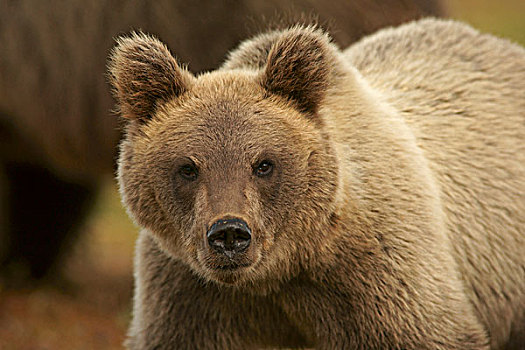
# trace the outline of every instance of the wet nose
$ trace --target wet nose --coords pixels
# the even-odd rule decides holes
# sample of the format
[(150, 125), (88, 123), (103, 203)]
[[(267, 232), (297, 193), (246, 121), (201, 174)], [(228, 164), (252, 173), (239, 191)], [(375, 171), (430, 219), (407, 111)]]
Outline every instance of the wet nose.
[(251, 240), (251, 231), (245, 221), (236, 218), (232, 219), (221, 219), (212, 224), (207, 233), (208, 242), (211, 248), (220, 253), (232, 258), (236, 255), (246, 250), (250, 244)]

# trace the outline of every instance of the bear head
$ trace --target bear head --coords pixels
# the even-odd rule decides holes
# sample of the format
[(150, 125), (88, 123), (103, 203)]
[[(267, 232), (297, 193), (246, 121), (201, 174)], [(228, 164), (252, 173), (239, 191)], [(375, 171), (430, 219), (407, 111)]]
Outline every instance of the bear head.
[(109, 61), (109, 78), (118, 102), (119, 112), (125, 121), (125, 137), (121, 145), (118, 176), (122, 198), (130, 216), (151, 235), (166, 254), (187, 264), (198, 276), (224, 285), (243, 286), (271, 285), (267, 281), (281, 281), (292, 276), (311, 261), (330, 237), (329, 227), (333, 218), (338, 179), (337, 162), (320, 111), (325, 95), (340, 75), (338, 51), (325, 34), (316, 28), (296, 26), (287, 30), (262, 35), (240, 46), (221, 69), (196, 77), (178, 64), (165, 45), (155, 38), (141, 33), (135, 33), (119, 39)]

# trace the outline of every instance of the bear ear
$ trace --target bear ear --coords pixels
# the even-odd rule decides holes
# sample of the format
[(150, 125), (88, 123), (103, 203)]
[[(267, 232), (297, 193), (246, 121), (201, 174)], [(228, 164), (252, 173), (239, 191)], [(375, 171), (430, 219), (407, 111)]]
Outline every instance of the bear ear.
[(166, 46), (156, 38), (142, 33), (133, 32), (129, 35), (117, 39), (117, 44), (112, 51), (108, 61), (108, 70), (109, 80), (118, 103), (120, 113), (123, 117), (143, 121), (148, 120), (154, 112), (158, 103), (179, 96), (189, 88), (193, 77), (189, 72), (180, 68), (175, 59)]
[(296, 26), (283, 32), (270, 48), (262, 78), (262, 86), (268, 91), (282, 96), (294, 102), (300, 111), (308, 113), (315, 113), (323, 97), (331, 82), (332, 77), (337, 65), (337, 49), (330, 42), (328, 35), (314, 27), (306, 27)]

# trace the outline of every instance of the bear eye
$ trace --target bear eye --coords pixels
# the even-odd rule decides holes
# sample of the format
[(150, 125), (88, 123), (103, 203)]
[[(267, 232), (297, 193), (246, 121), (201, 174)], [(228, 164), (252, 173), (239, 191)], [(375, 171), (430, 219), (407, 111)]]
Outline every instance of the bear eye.
[(184, 178), (187, 180), (191, 181), (195, 180), (198, 176), (198, 171), (195, 165), (191, 164), (187, 164), (182, 166), (179, 168), (179, 174)]
[(268, 176), (272, 173), (273, 169), (273, 165), (271, 161), (267, 160), (262, 160), (254, 169), (254, 175), (258, 176), (259, 177), (264, 177)]

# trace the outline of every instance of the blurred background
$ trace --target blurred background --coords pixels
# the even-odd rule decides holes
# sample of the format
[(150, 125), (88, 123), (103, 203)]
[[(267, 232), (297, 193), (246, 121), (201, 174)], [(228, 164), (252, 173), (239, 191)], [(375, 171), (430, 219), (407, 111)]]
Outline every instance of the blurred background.
[[(0, 233), (0, 275), (0, 349), (121, 349), (130, 315), (133, 282), (132, 273), (133, 249), (138, 230), (130, 221), (121, 205), (111, 170), (106, 168), (114, 154), (110, 152), (113, 140), (107, 145), (101, 135), (93, 135), (94, 129), (83, 119), (85, 129), (77, 127), (84, 136), (89, 135), (85, 144), (76, 151), (74, 142), (60, 139), (60, 130), (49, 128), (46, 115), (23, 124), (29, 136), (20, 135), (17, 124), (7, 118), (21, 110), (34, 117), (38, 111), (30, 109), (46, 105), (52, 97), (52, 87), (31, 80), (32, 72), (44, 83), (50, 78), (28, 67), (38, 65), (41, 60), (53, 60), (56, 54), (69, 58), (68, 62), (89, 57), (89, 51), (97, 42), (73, 42), (78, 57), (60, 50), (60, 45), (69, 45), (67, 38), (56, 41), (50, 32), (42, 40), (58, 50), (43, 50), (37, 56), (33, 51), (30, 34), (18, 31), (19, 22), (41, 17), (39, 11), (50, 17), (42, 21), (69, 21), (71, 28), (80, 28), (91, 39), (111, 31), (111, 25), (105, 22), (96, 31), (83, 29), (82, 14), (68, 13), (63, 17), (53, 18), (53, 1), (40, 2), (34, 9), (36, 1), (20, 1), (23, 13), (33, 13), (33, 17), (16, 15), (10, 1), (0, 0), (0, 133), (0, 154), (6, 167), (4, 172), (0, 171), (0, 196), (7, 192), (6, 199), (0, 200), (0, 228), (16, 226), (19, 219), (26, 233)], [(415, 8), (410, 1), (393, 0), (383, 2), (392, 9), (394, 19), (381, 18), (374, 7), (373, 2), (359, 9), (362, 18), (353, 21), (354, 27), (345, 29), (333, 13), (345, 13), (337, 7), (320, 15), (321, 22), (333, 29), (333, 37), (343, 46), (380, 26), (399, 23), (429, 13), (438, 14), (467, 22), (476, 28), (525, 45), (525, 2), (521, 0), (467, 0), (415, 1)], [(227, 51), (250, 33), (236, 30), (228, 39), (198, 57), (191, 57), (197, 49), (186, 43), (174, 41), (170, 46), (183, 62), (190, 62), (190, 70), (198, 71), (215, 67)], [(226, 11), (208, 31), (225, 31), (220, 20), (231, 23), (236, 15), (239, 22), (246, 21), (257, 31), (275, 10), (264, 6), (262, 1), (251, 1), (250, 8), (241, 9), (233, 2), (232, 12)], [(23, 160), (30, 163), (34, 159), (48, 159), (39, 165), (75, 186), (65, 189), (52, 182), (40, 183), (34, 179), (49, 176), (21, 166), (13, 158), (24, 152)], [(121, 28), (157, 28), (156, 17), (161, 23), (167, 9), (149, 10), (150, 23), (121, 23), (113, 34), (120, 33)], [(117, 137), (115, 117), (84, 103), (81, 110), (93, 114), (103, 114), (111, 137)], [(207, 33), (192, 33), (193, 28), (203, 25), (196, 19), (186, 27), (177, 26), (178, 33), (166, 33), (166, 36), (185, 36), (199, 42), (198, 36)], [(55, 219), (73, 207), (80, 209), (76, 221), (68, 224), (67, 229), (54, 226)], [(25, 77), (22, 91), (33, 91), (35, 97), (16, 103), (19, 92), (11, 87), (14, 77)], [(26, 153), (19, 144), (18, 137), (32, 140), (26, 144), (42, 145), (42, 154), (33, 151)], [(80, 72), (61, 76), (62, 89), (68, 89), (67, 80), (77, 79), (94, 67), (86, 67)], [(13, 219), (2, 221), (7, 206), (23, 199), (23, 204), (17, 209)], [(39, 256), (39, 251), (52, 251), (54, 247), (45, 248), (48, 241), (61, 243), (54, 257)], [(103, 65), (112, 38), (105, 38), (99, 65)], [(83, 160), (82, 147), (98, 150), (91, 155), (94, 160)], [(53, 134), (54, 147), (48, 147), (42, 135)], [(63, 190), (69, 194), (55, 202), (47, 200)], [(73, 113), (75, 109), (69, 110), (57, 107), (53, 115)], [(23, 248), (17, 246), (17, 239), (36, 243)], [(69, 237), (45, 236), (62, 229)], [(212, 6), (204, 10), (210, 19), (218, 9)], [(105, 11), (104, 5), (94, 8), (86, 3), (90, 11)], [(92, 86), (105, 85), (103, 74)], [(124, 17), (134, 5), (130, 0), (130, 6), (121, 9)], [(10, 52), (27, 53), (23, 58), (10, 56)], [(26, 203), (36, 195), (40, 196), (28, 207)], [(51, 101), (63, 107), (69, 101)], [(73, 102), (83, 99), (81, 89)], [(72, 155), (65, 156), (59, 151), (68, 149)], [(310, 12), (316, 1), (311, 1), (306, 9)], [(24, 254), (39, 259), (25, 260)], [(300, 1), (294, 1), (296, 7), (302, 9)], [(58, 123), (67, 128), (68, 120)], [(104, 102), (100, 108), (105, 109), (110, 102)], [(93, 117), (94, 124), (100, 121)], [(93, 164), (88, 170), (86, 164)]]

